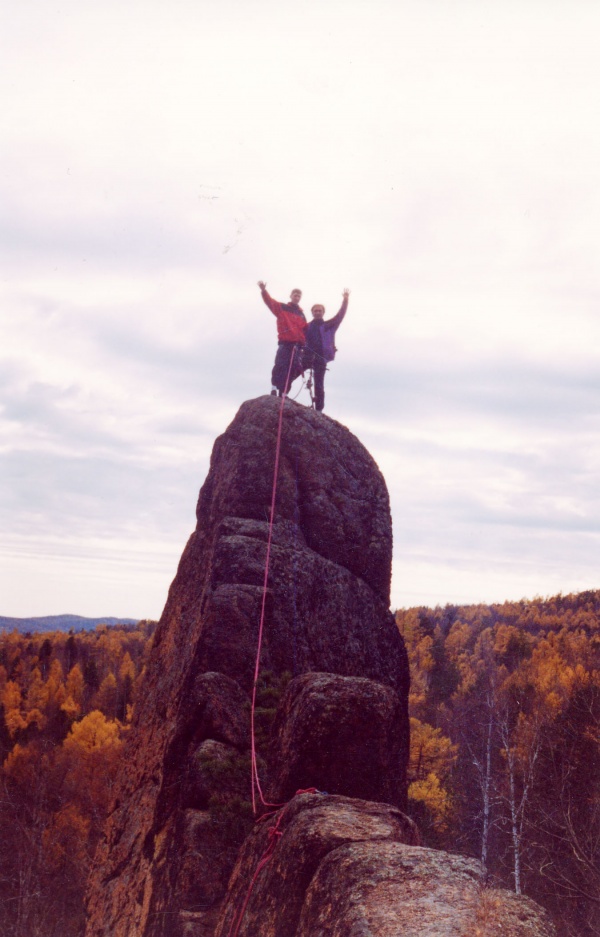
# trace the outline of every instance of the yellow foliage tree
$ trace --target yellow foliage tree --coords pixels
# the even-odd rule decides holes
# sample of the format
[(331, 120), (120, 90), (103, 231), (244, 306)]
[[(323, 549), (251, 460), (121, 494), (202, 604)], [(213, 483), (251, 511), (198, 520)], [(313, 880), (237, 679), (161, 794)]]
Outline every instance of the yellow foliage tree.
[(452, 799), (449, 793), (442, 785), (436, 774), (431, 772), (424, 778), (410, 784), (408, 790), (409, 801), (426, 809), (431, 829), (438, 833), (444, 833), (448, 828), (452, 810)]
[(38, 710), (42, 712), (47, 708), (49, 697), (49, 693), (47, 685), (43, 680), (41, 672), (39, 668), (35, 667), (31, 674), (27, 690), (26, 705), (26, 710)]
[(449, 776), (456, 759), (458, 748), (449, 738), (443, 735), (441, 729), (433, 727), (411, 716), (410, 721), (410, 753), (408, 771), (409, 781), (423, 780), (432, 772), (442, 781), (446, 780)]
[(11, 680), (7, 682), (2, 695), (2, 701), (4, 708), (6, 725), (11, 738), (14, 738), (18, 731), (27, 727), (27, 721), (22, 711), (23, 705), (22, 690), (15, 681)]
[(126, 652), (119, 669), (119, 677), (122, 682), (129, 678), (132, 682), (135, 680), (136, 672), (135, 665), (129, 652)]
[[(96, 818), (105, 816), (112, 798), (112, 792), (122, 746), (119, 723), (106, 718), (102, 712), (96, 710), (91, 712), (80, 721), (73, 724), (69, 734), (63, 743), (59, 758), (64, 772), (64, 788), (68, 801), (78, 806), (84, 816)], [(99, 828), (94, 826), (91, 837), (99, 836)]]
[(409, 803), (422, 823), (434, 834), (442, 834), (448, 830), (453, 808), (453, 802), (448, 786), (452, 768), (456, 760), (458, 747), (442, 734), (441, 730), (412, 717), (410, 718), (411, 738), (408, 777), (409, 782), (408, 793)]
[(63, 749), (68, 752), (81, 753), (87, 754), (101, 752), (111, 749), (117, 749), (121, 746), (121, 742), (118, 724), (107, 719), (101, 711), (94, 710), (81, 720), (73, 725), (69, 734), (63, 744)]
[(73, 721), (81, 714), (84, 694), (85, 684), (82, 670), (79, 664), (75, 664), (69, 672), (65, 687), (66, 697), (60, 708), (65, 712), (70, 721)]
[(51, 663), (49, 676), (46, 683), (46, 687), (48, 694), (48, 701), (51, 706), (60, 708), (66, 697), (66, 692), (64, 684), (64, 676), (62, 666), (59, 660), (56, 657)]
[(117, 713), (118, 699), (118, 689), (115, 675), (111, 672), (103, 680), (94, 698), (93, 704), (96, 709), (100, 710), (110, 718), (114, 719)]

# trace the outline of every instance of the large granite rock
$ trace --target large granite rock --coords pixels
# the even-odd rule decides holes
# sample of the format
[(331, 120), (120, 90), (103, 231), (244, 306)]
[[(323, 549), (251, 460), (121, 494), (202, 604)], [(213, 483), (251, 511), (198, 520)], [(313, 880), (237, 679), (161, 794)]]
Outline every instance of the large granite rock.
[[(248, 695), (252, 685), (261, 604), (280, 400), (265, 396), (244, 404), (226, 433), (215, 442), (209, 474), (199, 496), (198, 524), (184, 551), (155, 638), (111, 814), (98, 853), (88, 892), (88, 937), (210, 937), (244, 831), (241, 789), (248, 783)], [(409, 680), (405, 649), (389, 609), (392, 538), (388, 496), (383, 478), (369, 454), (347, 429), (326, 417), (286, 400), (284, 411), (261, 668), (276, 677), (316, 672), (364, 678), (382, 686), (398, 716), (394, 744), (397, 757), (392, 784), (396, 803), (403, 803), (408, 742), (407, 696)]]
[(314, 787), (329, 793), (405, 806), (403, 747), (404, 735), (402, 703), (394, 690), (380, 683), (364, 678), (312, 673), (295, 678), (288, 687), (279, 707), (273, 731), (274, 739), (271, 754), (271, 800), (276, 803), (287, 802), (297, 791)]
[[(241, 850), (215, 937), (350, 937), (551, 937), (555, 937), (555, 930), (545, 913), (530, 900), (505, 891), (483, 888), (481, 866), (472, 859), (420, 847), (413, 823), (392, 807), (343, 797), (301, 794), (249, 836)], [(273, 836), (275, 845), (270, 858), (265, 862)]]

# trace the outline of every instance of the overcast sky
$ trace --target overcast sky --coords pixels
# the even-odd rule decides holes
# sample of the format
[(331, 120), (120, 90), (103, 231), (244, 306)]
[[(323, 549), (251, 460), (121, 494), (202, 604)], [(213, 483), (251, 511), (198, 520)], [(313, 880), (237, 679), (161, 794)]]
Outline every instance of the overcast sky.
[(502, 601), (600, 587), (599, 381), (600, 215), (600, 7), (595, 0), (343, 0), (189, 0), (20, 1), (5, 8), (0, 39), (1, 152), (0, 177), (1, 426), (0, 615), (24, 616), (64, 613), (158, 618), (195, 517), (195, 504), (213, 443), (245, 400), (268, 392), (275, 345), (275, 322), (260, 300), (258, 278), (281, 300), (300, 286), (306, 310), (318, 300), (335, 313), (345, 286), (353, 291), (326, 386), (326, 412), (349, 427), (373, 453), (389, 484), (394, 522), (393, 605)]

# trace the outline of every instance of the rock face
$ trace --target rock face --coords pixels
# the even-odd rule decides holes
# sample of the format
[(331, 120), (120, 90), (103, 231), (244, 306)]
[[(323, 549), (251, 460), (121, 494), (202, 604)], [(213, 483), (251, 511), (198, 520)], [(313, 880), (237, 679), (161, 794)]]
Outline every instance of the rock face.
[[(414, 845), (418, 839), (413, 823), (392, 807), (343, 797), (303, 794), (294, 798), (267, 826), (258, 824), (243, 846), (231, 880), (228, 896), (215, 937), (344, 937), (554, 937), (554, 929), (544, 912), (529, 900), (505, 891), (486, 889), (481, 887), (481, 869), (477, 861)], [(270, 858), (257, 873), (274, 835), (277, 844)]]
[[(212, 937), (241, 839), (239, 824), (249, 792), (249, 700), (255, 664), (280, 405), (278, 398), (264, 397), (244, 404), (226, 433), (215, 442), (209, 474), (199, 496), (197, 526), (184, 551), (155, 638), (116, 795), (88, 891), (88, 937)], [(315, 787), (315, 776), (341, 794), (359, 794), (403, 805), (406, 792), (408, 666), (404, 646), (389, 610), (391, 559), (391, 524), (386, 484), (368, 452), (342, 425), (287, 400), (284, 409), (261, 667), (277, 680), (285, 674), (300, 678), (291, 685), (275, 746), (287, 759), (293, 739), (305, 738), (293, 766), (272, 763), (272, 785), (286, 796), (304, 781)], [(307, 735), (307, 715), (320, 707), (320, 739), (331, 738), (335, 720), (347, 738), (356, 733), (353, 758), (346, 762), (314, 756), (315, 736)], [(385, 778), (366, 785), (365, 756), (370, 729), (373, 758), (383, 757)], [(408, 822), (387, 806), (389, 824), (395, 828)]]
[(293, 680), (280, 703), (274, 728), (274, 742), (271, 754), (271, 801), (278, 804), (290, 800), (298, 789), (314, 787), (332, 794), (342, 793), (354, 797), (404, 806), (403, 762), (402, 753), (404, 734), (402, 703), (394, 690), (372, 680), (327, 674), (307, 674)]

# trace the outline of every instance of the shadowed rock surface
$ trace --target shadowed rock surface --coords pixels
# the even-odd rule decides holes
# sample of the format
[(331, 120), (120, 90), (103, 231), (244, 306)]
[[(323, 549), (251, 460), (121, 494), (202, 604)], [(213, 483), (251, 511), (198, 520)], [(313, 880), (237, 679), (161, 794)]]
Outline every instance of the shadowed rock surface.
[[(240, 799), (241, 778), (248, 777), (248, 694), (251, 689), (257, 642), (280, 400), (266, 396), (243, 404), (228, 431), (215, 442), (210, 471), (199, 497), (196, 528), (184, 551), (156, 634), (114, 802), (89, 885), (87, 937), (199, 937), (212, 935), (243, 830), (233, 827), (230, 806)], [(394, 741), (398, 755), (395, 802), (404, 801), (408, 732), (407, 699), (409, 677), (405, 650), (389, 609), (392, 540), (388, 495), (383, 479), (370, 455), (346, 428), (319, 414), (286, 400), (285, 406), (261, 668), (275, 675), (315, 672), (370, 679), (393, 695), (400, 722)]]
[(327, 674), (306, 674), (292, 681), (280, 703), (273, 732), (271, 800), (276, 803), (286, 802), (300, 789), (314, 787), (332, 794), (342, 793), (351, 797), (379, 801), (404, 807), (404, 794), (402, 749), (404, 733), (402, 704), (397, 694), (389, 687), (368, 679)]
[(247, 905), (239, 926), (239, 937), (441, 937), (555, 937), (555, 930), (544, 912), (531, 901), (502, 890), (490, 890), (480, 887), (481, 868), (475, 860), (413, 845), (418, 838), (412, 822), (392, 807), (347, 798), (304, 794), (298, 796), (270, 821), (270, 828), (281, 832), (275, 851), (251, 887), (251, 882), (271, 835), (268, 827), (257, 827), (243, 844), (215, 937), (227, 937), (247, 899)]

